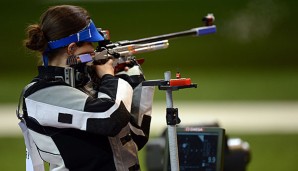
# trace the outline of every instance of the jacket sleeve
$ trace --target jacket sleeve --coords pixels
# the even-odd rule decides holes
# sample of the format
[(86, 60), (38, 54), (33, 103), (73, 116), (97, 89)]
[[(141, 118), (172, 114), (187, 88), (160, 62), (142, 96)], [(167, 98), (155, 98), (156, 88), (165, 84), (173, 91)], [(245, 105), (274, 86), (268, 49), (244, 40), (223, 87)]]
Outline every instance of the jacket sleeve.
[(117, 77), (123, 78), (125, 80), (133, 87), (133, 98), (132, 102), (131, 113), (132, 117), (129, 124), (131, 131), (132, 137), (134, 141), (137, 145), (139, 150), (142, 149), (147, 142), (149, 138), (151, 119), (151, 115), (152, 107), (154, 92), (155, 87), (151, 86), (142, 86), (141, 82), (145, 81), (145, 78), (142, 70), (140, 66), (141, 65), (136, 64), (131, 68), (127, 71), (125, 71), (117, 73)]
[(137, 144), (139, 150), (143, 148), (147, 142), (149, 138), (150, 131), (151, 117), (152, 107), (154, 92), (155, 87), (147, 86), (143, 86), (140, 84), (134, 89), (131, 113), (132, 117), (130, 122), (129, 124), (134, 142)]
[(48, 86), (47, 84), (35, 84), (31, 89), (37, 89), (37, 91), (29, 91), (29, 93), (25, 94), (25, 100), (28, 116), (37, 121), (40, 125), (61, 128), (71, 128), (78, 129), (89, 132), (109, 136), (115, 136), (129, 121), (131, 116), (130, 114), (133, 91), (130, 85), (125, 81), (119, 78), (117, 78), (111, 75), (105, 75), (101, 81), (97, 98), (93, 98), (84, 93), (79, 90), (69, 86), (63, 85)]

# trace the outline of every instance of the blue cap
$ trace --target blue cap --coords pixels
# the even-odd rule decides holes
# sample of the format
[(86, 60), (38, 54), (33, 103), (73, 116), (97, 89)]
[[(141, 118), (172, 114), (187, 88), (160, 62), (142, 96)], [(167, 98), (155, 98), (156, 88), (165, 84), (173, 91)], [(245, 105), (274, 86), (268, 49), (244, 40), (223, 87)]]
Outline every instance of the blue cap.
[(104, 38), (98, 31), (91, 19), (90, 22), (87, 27), (86, 27), (77, 33), (71, 35), (67, 37), (61, 39), (48, 42), (48, 50), (55, 49), (69, 45), (70, 43), (83, 41), (84, 42), (96, 42), (104, 40)]

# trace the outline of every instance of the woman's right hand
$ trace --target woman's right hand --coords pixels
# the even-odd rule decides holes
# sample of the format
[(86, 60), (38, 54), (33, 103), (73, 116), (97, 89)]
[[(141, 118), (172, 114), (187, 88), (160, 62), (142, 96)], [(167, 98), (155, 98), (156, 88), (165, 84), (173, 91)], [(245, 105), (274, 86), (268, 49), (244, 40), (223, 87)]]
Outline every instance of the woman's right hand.
[(108, 60), (105, 64), (95, 65), (95, 70), (98, 77), (101, 78), (106, 74), (113, 75), (114, 77), (114, 72), (113, 61), (114, 63), (113, 59), (108, 59)]

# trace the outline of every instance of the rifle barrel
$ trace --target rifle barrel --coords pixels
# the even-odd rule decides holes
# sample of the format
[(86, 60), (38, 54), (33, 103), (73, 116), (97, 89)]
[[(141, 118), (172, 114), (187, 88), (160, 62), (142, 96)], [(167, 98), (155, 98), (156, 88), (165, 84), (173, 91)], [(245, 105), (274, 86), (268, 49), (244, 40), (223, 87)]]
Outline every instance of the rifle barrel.
[(200, 36), (208, 34), (211, 34), (216, 32), (216, 27), (214, 24), (213, 26), (209, 26), (194, 28), (189, 30), (177, 32), (167, 34), (156, 36), (145, 38), (135, 40), (119, 42), (122, 46), (132, 44), (147, 43), (155, 41), (159, 41), (173, 38), (187, 36)]

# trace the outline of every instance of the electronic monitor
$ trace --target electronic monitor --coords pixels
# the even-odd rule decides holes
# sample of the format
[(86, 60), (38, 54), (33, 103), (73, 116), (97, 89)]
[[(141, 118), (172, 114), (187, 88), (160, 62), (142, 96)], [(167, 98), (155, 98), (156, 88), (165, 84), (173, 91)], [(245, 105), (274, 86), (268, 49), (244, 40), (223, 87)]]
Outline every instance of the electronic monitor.
[[(224, 138), (225, 130), (221, 128), (217, 127), (177, 127), (177, 139), (178, 149), (179, 163), (180, 171), (223, 171), (223, 160)], [(171, 171), (170, 161), (168, 139), (168, 134), (166, 140), (165, 158), (164, 169), (166, 171)]]

